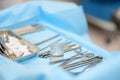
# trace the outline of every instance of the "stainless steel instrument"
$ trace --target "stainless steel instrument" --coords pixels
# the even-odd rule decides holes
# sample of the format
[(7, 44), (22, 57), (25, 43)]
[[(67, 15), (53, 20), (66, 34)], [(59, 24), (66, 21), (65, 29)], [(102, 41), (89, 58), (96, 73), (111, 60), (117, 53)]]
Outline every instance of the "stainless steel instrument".
[[(73, 50), (78, 49), (81, 47), (78, 45), (68, 45), (70, 46), (65, 46), (64, 49), (65, 53), (66, 52)], [(44, 58), (46, 58), (50, 56), (50, 51), (47, 51), (39, 55), (39, 57)]]
[(3, 40), (0, 36), (0, 46), (1, 52), (3, 52), (8, 58), (9, 56), (9, 54), (7, 46), (5, 45)]
[[(103, 57), (99, 56), (95, 56), (90, 58), (89, 58), (75, 62), (67, 65), (62, 66), (62, 68), (66, 70), (75, 75), (77, 75), (84, 72), (88, 70), (92, 67), (96, 65), (101, 62), (102, 62)], [(74, 73), (74, 69), (80, 68), (84, 67), (81, 71), (75, 72)]]
[[(69, 58), (69, 60), (62, 63), (60, 66), (63, 66), (73, 61), (73, 59), (74, 61), (76, 57), (81, 56), (81, 58), (85, 56), (83, 54), (89, 51), (81, 52), (82, 50), (80, 48), (80, 52)], [(75, 52), (76, 52), (76, 51), (75, 50)], [(82, 55), (83, 55), (83, 56), (82, 57)]]
[(93, 63), (98, 63), (99, 62), (104, 58), (100, 56), (96, 56), (82, 60), (69, 64), (62, 66), (62, 68), (69, 70), (75, 69), (75, 68), (87, 65)]
[[(91, 57), (95, 55), (91, 53), (86, 53), (88, 54), (80, 55), (79, 55), (75, 57), (74, 58), (73, 60), (79, 59), (83, 57)], [(73, 58), (69, 57), (71, 58), (61, 59), (63, 60), (57, 60), (49, 63), (51, 64), (60, 63), (58, 62), (63, 62), (64, 60), (65, 63), (64, 64), (67, 62), (65, 61), (69, 61)], [(63, 64), (62, 63), (62, 65), (63, 65)]]
[(26, 34), (37, 31), (42, 30), (43, 30), (43, 27), (39, 26), (33, 26), (35, 27), (31, 26), (26, 26), (24, 27), (19, 28), (12, 30), (12, 31), (18, 35), (22, 35)]
[(42, 41), (34, 43), (36, 45), (38, 45), (48, 41), (53, 39), (59, 36), (58, 33), (57, 35), (50, 37), (49, 37)]

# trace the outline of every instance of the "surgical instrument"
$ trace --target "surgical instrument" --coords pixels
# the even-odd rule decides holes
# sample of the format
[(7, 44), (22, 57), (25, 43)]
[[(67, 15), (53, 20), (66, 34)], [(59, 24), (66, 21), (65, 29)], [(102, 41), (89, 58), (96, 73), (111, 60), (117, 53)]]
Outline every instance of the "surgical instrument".
[(104, 58), (100, 56), (95, 56), (90, 58), (89, 58), (75, 62), (67, 65), (62, 66), (63, 69), (65, 69), (69, 70), (74, 69), (78, 67), (84, 66), (92, 63), (98, 63), (99, 62)]
[[(84, 57), (91, 57), (95, 55), (91, 53), (88, 53), (86, 54), (74, 57), (74, 60), (77, 59)], [(57, 60), (49, 63), (49, 64), (53, 64), (65, 61), (71, 60), (71, 58), (65, 58), (67, 59)]]
[(43, 30), (43, 27), (39, 26), (33, 26), (35, 27), (31, 26), (25, 26), (27, 27), (23, 27), (12, 30), (12, 31), (18, 35), (22, 35), (33, 32), (41, 30)]
[[(65, 46), (64, 49), (65, 53), (66, 52), (80, 48), (80, 46), (78, 45), (68, 45), (70, 46)], [(39, 57), (44, 58), (46, 58), (50, 56), (50, 51), (47, 51), (39, 55)]]
[[(70, 60), (68, 60), (61, 64), (60, 66), (63, 66), (73, 61), (75, 58), (76, 57), (80, 55), (81, 55), (82, 57), (83, 53), (87, 53), (89, 51), (81, 52), (82, 50), (80, 48), (80, 53), (75, 54), (74, 56), (70, 57)], [(76, 52), (76, 51), (75, 50), (75, 52)]]
[(42, 43), (46, 42), (55, 38), (59, 36), (58, 33), (57, 35), (50, 37), (49, 37), (42, 41), (35, 43), (33, 44), (38, 45)]
[(53, 44), (58, 42), (62, 40), (63, 39), (59, 39), (55, 41), (56, 42), (51, 43), (44, 47), (39, 50), (41, 51), (47, 48)]

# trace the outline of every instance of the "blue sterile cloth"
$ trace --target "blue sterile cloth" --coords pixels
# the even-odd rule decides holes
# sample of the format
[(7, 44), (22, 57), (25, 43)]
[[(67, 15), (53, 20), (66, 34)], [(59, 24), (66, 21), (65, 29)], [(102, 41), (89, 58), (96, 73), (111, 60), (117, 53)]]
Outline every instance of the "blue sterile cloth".
[[(1, 80), (68, 80), (66, 79), (73, 80), (102, 80), (100, 79), (107, 80), (120, 80), (119, 76), (120, 72), (119, 68), (120, 66), (119, 62), (120, 60), (120, 56), (114, 56), (109, 53), (101, 48), (95, 45), (89, 38), (88, 33), (87, 35), (88, 30), (86, 20), (81, 6), (78, 6), (72, 3), (67, 3), (49, 2), (40, 1), (42, 2), (31, 2), (18, 5), (12, 7), (2, 11), (0, 11), (0, 28), (3, 29), (10, 29), (10, 30), (27, 25), (36, 25), (36, 24), (44, 26), (45, 30), (32, 33), (21, 36), (33, 43), (34, 43), (46, 37), (47, 37), (59, 34), (61, 36), (57, 39), (61, 38), (65, 41), (66, 40), (70, 40), (77, 44), (81, 45), (83, 50), (88, 50), (89, 52), (93, 52), (97, 55), (99, 55), (103, 56), (103, 63), (102, 63), (95, 67), (89, 70), (89, 71), (77, 76), (74, 76), (70, 74), (56, 65), (49, 65), (50, 60), (48, 59), (50, 58), (45, 59), (37, 57), (32, 58), (19, 63), (15, 62), (12, 61), (2, 56), (0, 56), (0, 77), (4, 79), (0, 79)], [(56, 40), (56, 39), (53, 40), (48, 42), (40, 45), (37, 46), (41, 48), (43, 47), (49, 43)], [(72, 52), (68, 54), (69, 57), (72, 53)], [(40, 52), (37, 53), (40, 54)]]

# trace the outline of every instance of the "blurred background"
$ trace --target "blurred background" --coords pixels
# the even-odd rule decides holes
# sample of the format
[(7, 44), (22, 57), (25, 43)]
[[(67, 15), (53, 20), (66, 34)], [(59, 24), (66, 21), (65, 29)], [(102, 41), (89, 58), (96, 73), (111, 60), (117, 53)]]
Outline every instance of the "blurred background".
[[(89, 33), (90, 37), (94, 43), (108, 51), (120, 51), (120, 0), (48, 0), (51, 1), (60, 1), (73, 2), (77, 5), (82, 5), (84, 9), (84, 11), (86, 15), (87, 20), (89, 24)], [(0, 0), (0, 10), (2, 10), (11, 6), (14, 5), (21, 3), (23, 3), (31, 0)], [(40, 1), (44, 1), (46, 0), (42, 0)]]

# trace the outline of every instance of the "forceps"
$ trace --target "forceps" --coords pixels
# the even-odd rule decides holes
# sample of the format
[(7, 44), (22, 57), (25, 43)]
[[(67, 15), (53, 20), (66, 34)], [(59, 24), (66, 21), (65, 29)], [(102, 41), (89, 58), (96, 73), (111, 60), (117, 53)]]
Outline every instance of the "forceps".
[[(94, 57), (83, 60), (70, 64), (63, 67), (63, 69), (64, 69), (75, 75), (77, 75), (84, 72), (88, 70), (92, 67), (96, 65), (96, 64), (101, 62), (103, 58), (104, 57), (98, 56), (94, 56)], [(76, 69), (77, 68), (84, 67), (85, 65), (85, 67), (82, 71), (76, 72), (70, 71)]]
[[(74, 60), (77, 59), (84, 57), (91, 57), (95, 55), (88, 53), (87, 54), (81, 55), (74, 57)], [(69, 57), (71, 58), (68, 58), (56, 61), (51, 62), (48, 64), (54, 64), (59, 62), (68, 61), (69, 61), (73, 58)], [(66, 63), (67, 62), (63, 63), (66, 64)]]
[[(87, 51), (82, 52), (82, 49), (80, 48), (76, 50), (74, 50), (77, 54), (69, 58), (70, 59), (66, 61), (59, 66), (63, 66), (71, 62), (76, 59), (85, 57), (93, 57), (95, 55), (92, 53), (88, 53), (86, 52), (89, 52)], [(87, 53), (86, 55), (83, 53)], [(77, 57), (78, 57), (79, 58), (77, 58)]]
[(104, 58), (100, 56), (96, 56), (82, 60), (69, 64), (68, 64), (64, 66), (61, 67), (68, 70), (74, 69), (78, 67), (84, 66), (92, 63), (98, 63), (99, 62)]

